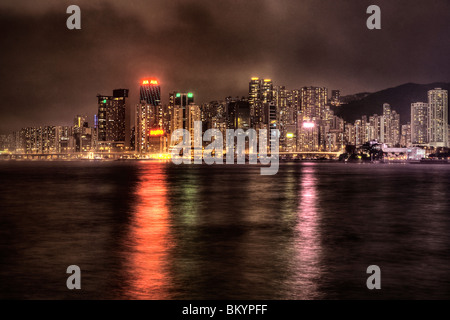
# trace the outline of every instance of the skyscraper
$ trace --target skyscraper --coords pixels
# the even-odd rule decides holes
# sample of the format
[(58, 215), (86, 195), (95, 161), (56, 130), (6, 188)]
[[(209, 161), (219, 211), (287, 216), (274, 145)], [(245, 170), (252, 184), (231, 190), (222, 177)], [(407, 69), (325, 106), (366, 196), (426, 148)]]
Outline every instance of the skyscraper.
[(250, 128), (250, 111), (249, 102), (245, 100), (235, 99), (230, 99), (227, 103), (227, 128), (232, 129), (241, 129), (246, 130)]
[(253, 77), (250, 82), (249, 85), (249, 104), (251, 108), (253, 108), (257, 101), (260, 100), (260, 92), (261, 82), (259, 78), (257, 77)]
[(323, 87), (302, 87), (300, 95), (300, 99), (301, 109), (297, 116), (297, 151), (319, 151), (321, 143), (324, 141), (323, 137), (325, 121), (321, 121), (326, 119), (327, 92), (327, 88)]
[(269, 103), (273, 102), (274, 95), (273, 92), (273, 84), (271, 79), (260, 79), (257, 77), (252, 77), (249, 86), (249, 97), (250, 115), (252, 119), (252, 127), (259, 128), (263, 122), (267, 122), (266, 110), (267, 110)]
[(140, 102), (145, 101), (145, 103), (151, 105), (155, 106), (159, 106), (160, 105), (161, 95), (161, 91), (160, 86), (158, 80), (152, 79), (154, 80), (147, 80), (147, 79), (142, 81), (140, 88)]
[(176, 92), (172, 92), (174, 93), (170, 93), (169, 100), (171, 104), (172, 111), (171, 124), (171, 132), (177, 129), (188, 129), (189, 125), (188, 120), (188, 112), (187, 107), (194, 103), (194, 94), (190, 92), (186, 93)]
[(428, 91), (429, 116), (428, 120), (429, 124), (429, 144), (434, 147), (449, 147), (448, 140), (448, 91), (440, 88), (436, 88), (436, 89)]
[(154, 80), (146, 79), (140, 83), (140, 99), (139, 103), (136, 107), (134, 128), (134, 144), (135, 150), (141, 153), (154, 152), (160, 152), (164, 151), (164, 148), (166, 136), (166, 131), (164, 127), (164, 115), (162, 106), (160, 102), (161, 95), (159, 82), (155, 78)]
[(323, 87), (303, 87), (301, 90), (301, 111), (303, 119), (309, 121), (320, 120), (325, 109), (325, 105), (327, 104), (327, 88)]
[(410, 147), (411, 145), (411, 125), (409, 121), (408, 123), (401, 126), (401, 134), (400, 145), (403, 147)]
[(273, 100), (273, 83), (271, 79), (264, 79), (261, 84), (261, 101), (264, 103), (271, 103)]
[(394, 110), (391, 107), (388, 103), (383, 103), (383, 113), (384, 131), (381, 138), (380, 142), (382, 142), (392, 146), (398, 145), (400, 141), (400, 135), (401, 131), (400, 122), (400, 115)]
[(341, 102), (340, 101), (340, 90), (332, 90), (331, 94), (330, 103), (331, 105), (336, 106), (340, 106)]
[(101, 150), (110, 149), (123, 149), (125, 142), (125, 133), (126, 127), (125, 123), (126, 103), (126, 99), (128, 96), (128, 89), (117, 89), (113, 91), (113, 96), (109, 96), (97, 95), (98, 101), (98, 143)]
[(429, 142), (429, 126), (428, 128), (429, 122), (428, 118), (429, 116), (429, 107), (428, 103), (418, 102), (411, 104), (411, 143), (414, 145), (427, 145)]

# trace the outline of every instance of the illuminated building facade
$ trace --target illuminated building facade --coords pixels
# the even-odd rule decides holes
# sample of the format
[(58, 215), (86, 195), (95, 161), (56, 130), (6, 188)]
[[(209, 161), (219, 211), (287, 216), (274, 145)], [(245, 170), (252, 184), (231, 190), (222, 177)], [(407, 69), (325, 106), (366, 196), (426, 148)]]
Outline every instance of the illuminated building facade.
[(125, 135), (126, 127), (125, 120), (126, 106), (127, 108), (126, 100), (128, 97), (128, 89), (117, 89), (113, 91), (113, 96), (108, 96), (98, 95), (98, 148), (102, 151), (106, 151), (110, 150), (119, 151), (125, 149)]
[(429, 142), (430, 146), (435, 147), (449, 147), (448, 140), (448, 91), (440, 88), (437, 88), (432, 90), (428, 91), (428, 95), (429, 115), (428, 119), (429, 127)]
[(172, 111), (171, 124), (171, 132), (177, 129), (188, 129), (189, 124), (188, 123), (188, 106), (194, 104), (194, 94), (190, 92), (186, 93), (178, 92), (170, 93), (169, 100), (171, 107)]
[(251, 127), (258, 129), (262, 128), (266, 128), (268, 123), (267, 114), (267, 110), (269, 103), (273, 102), (274, 95), (273, 92), (273, 83), (271, 79), (261, 79), (257, 77), (252, 77), (249, 86), (249, 101), (251, 121)]
[(73, 135), (73, 139), (72, 152), (85, 152), (93, 150), (93, 129), (88, 126), (87, 116), (81, 115), (77, 115), (74, 119), (74, 125), (72, 131)]
[(401, 126), (401, 132), (400, 145), (403, 147), (409, 147), (412, 145), (411, 140), (411, 125), (409, 121), (408, 123)]
[(321, 87), (303, 87), (300, 94), (301, 108), (297, 115), (297, 151), (319, 151), (324, 148), (323, 144), (325, 140), (324, 134), (325, 132), (323, 126), (326, 126), (326, 119), (329, 117), (326, 115), (327, 95), (327, 88)]
[(391, 106), (386, 102), (383, 106), (383, 113), (384, 129), (383, 136), (380, 142), (384, 143), (390, 146), (395, 146), (399, 145), (400, 141), (400, 115), (394, 110), (392, 110)]
[(326, 104), (327, 104), (327, 88), (323, 87), (303, 87), (301, 90), (301, 108), (302, 116), (304, 120), (313, 121), (322, 119)]
[(429, 118), (428, 120), (429, 114), (429, 107), (428, 103), (418, 102), (411, 104), (411, 143), (414, 145), (428, 145), (429, 141)]
[(164, 115), (162, 106), (160, 102), (161, 93), (160, 92), (160, 85), (157, 79), (145, 79), (141, 81), (140, 90), (140, 102), (136, 107), (134, 132), (134, 149), (139, 153), (157, 153), (165, 151), (167, 137), (164, 125)]
[(140, 89), (140, 102), (144, 101), (147, 105), (157, 106), (161, 105), (161, 92), (160, 85), (158, 81), (159, 80), (151, 79), (146, 79), (141, 82)]
[(331, 91), (330, 104), (333, 106), (340, 106), (341, 102), (340, 97), (340, 90), (333, 90)]

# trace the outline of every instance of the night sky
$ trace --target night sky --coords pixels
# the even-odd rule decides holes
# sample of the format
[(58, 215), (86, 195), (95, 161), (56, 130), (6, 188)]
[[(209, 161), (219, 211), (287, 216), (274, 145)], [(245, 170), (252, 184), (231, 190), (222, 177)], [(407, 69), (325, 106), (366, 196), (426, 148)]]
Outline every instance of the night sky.
[[(253, 76), (272, 78), (275, 85), (286, 85), (289, 90), (309, 85), (340, 89), (343, 95), (366, 91), (375, 91), (409, 82), (426, 83), (450, 80), (450, 0), (391, 1), (335, 0), (272, 0), (136, 1), (47, 1), (1, 0), (0, 5), (1, 48), (0, 123), (0, 134), (27, 126), (71, 124), (75, 114), (86, 114), (91, 117), (97, 110), (97, 94), (111, 95), (115, 88), (129, 88), (133, 106), (137, 102), (139, 81), (145, 77), (155, 77), (161, 81), (163, 103), (167, 103), (168, 93), (173, 90), (194, 91), (198, 103), (222, 99), (227, 96), (242, 96), (248, 94), (248, 80)], [(67, 30), (66, 25), (66, 7), (75, 3), (81, 7), (81, 30)], [(381, 7), (381, 30), (367, 30), (366, 25), (366, 7), (375, 3)]]

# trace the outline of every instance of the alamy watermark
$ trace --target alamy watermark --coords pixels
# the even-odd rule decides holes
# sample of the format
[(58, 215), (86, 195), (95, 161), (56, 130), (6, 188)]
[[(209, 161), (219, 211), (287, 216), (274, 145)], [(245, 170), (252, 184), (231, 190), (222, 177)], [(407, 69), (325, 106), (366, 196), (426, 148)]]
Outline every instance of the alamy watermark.
[[(77, 30), (81, 29), (81, 10), (79, 6), (75, 5), (71, 5), (67, 7), (66, 13), (71, 15), (67, 18), (66, 25), (69, 30)], [(370, 5), (365, 12), (372, 15), (366, 20), (366, 25), (369, 30), (381, 29), (381, 10), (379, 6), (375, 5)]]
[[(245, 164), (248, 156), (248, 164), (257, 164), (258, 160), (263, 165), (269, 165), (271, 166), (261, 167), (260, 171), (261, 175), (274, 175), (278, 172), (279, 166), (279, 138), (280, 134), (278, 129), (270, 129), (270, 134), (268, 134), (269, 129), (259, 129), (259, 136), (255, 129), (249, 129), (245, 131), (241, 129), (226, 129), (225, 140), (222, 132), (218, 129), (209, 129), (202, 135), (202, 121), (194, 121), (194, 129), (192, 133), (185, 129), (178, 129), (174, 131), (171, 137), (171, 144), (175, 146), (171, 149), (172, 161), (177, 165), (182, 163), (187, 164), (201, 164), (204, 162), (209, 165), (214, 164), (224, 164), (224, 139), (225, 141), (226, 164), (234, 164), (236, 159), (236, 164)], [(211, 142), (210, 144), (203, 148), (203, 142)], [(270, 141), (270, 156), (268, 153), (268, 147)]]
[(367, 274), (371, 274), (368, 278), (366, 282), (366, 284), (367, 288), (371, 290), (376, 289), (381, 289), (381, 270), (379, 266), (375, 265), (370, 265), (369, 267), (368, 265), (366, 272)]
[(77, 289), (81, 289), (81, 270), (79, 266), (75, 265), (71, 265), (67, 267), (66, 273), (71, 274), (68, 278), (66, 282), (66, 285), (69, 290)]

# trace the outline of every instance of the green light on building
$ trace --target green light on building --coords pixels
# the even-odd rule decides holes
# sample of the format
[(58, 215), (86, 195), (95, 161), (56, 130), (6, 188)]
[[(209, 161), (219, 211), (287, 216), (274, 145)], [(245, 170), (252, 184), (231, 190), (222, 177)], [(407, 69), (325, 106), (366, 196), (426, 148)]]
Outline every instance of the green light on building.
[(179, 93), (177, 93), (176, 96), (178, 98), (182, 95)]
[(193, 93), (189, 93), (187, 94), (188, 98), (192, 98), (193, 97)]
[(103, 103), (106, 103), (108, 101), (105, 99), (104, 98)]

